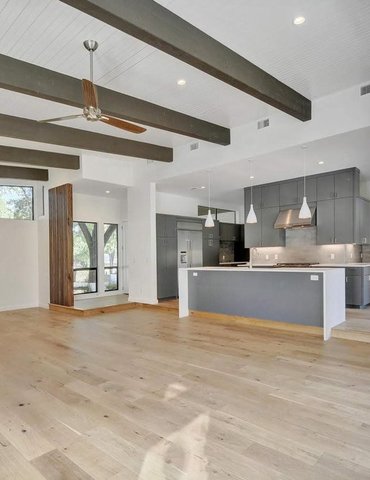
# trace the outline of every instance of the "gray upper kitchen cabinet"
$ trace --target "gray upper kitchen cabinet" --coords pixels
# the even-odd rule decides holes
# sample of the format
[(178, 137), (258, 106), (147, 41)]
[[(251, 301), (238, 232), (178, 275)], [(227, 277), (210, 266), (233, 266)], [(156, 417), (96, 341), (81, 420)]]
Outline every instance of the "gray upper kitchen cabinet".
[(366, 244), (370, 244), (370, 201), (362, 198), (355, 198), (356, 208), (355, 213), (356, 217), (355, 228), (355, 243)]
[(214, 221), (215, 225), (212, 229), (204, 226), (205, 220), (203, 223), (203, 240), (202, 244), (203, 262), (203, 266), (219, 266), (220, 236), (220, 224), (218, 221)]
[(359, 173), (358, 169), (348, 169), (350, 170), (341, 171), (336, 173), (318, 176), (317, 179), (317, 200), (325, 200), (335, 198), (355, 197), (359, 195)]
[[(261, 191), (261, 187), (257, 186), (258, 187), (253, 187), (253, 191), (252, 193), (254, 209), (260, 209), (261, 207), (261, 197), (262, 193)], [(247, 187), (244, 189), (245, 195), (244, 194), (245, 200), (245, 215), (247, 216), (250, 207), (251, 201), (251, 187)]]
[(353, 243), (355, 239), (354, 236), (354, 199), (350, 197), (345, 198), (336, 198), (334, 202), (334, 243), (342, 244), (349, 243)]
[(292, 180), (294, 181), (282, 182), (280, 185), (280, 206), (284, 206), (292, 204), (296, 204), (298, 201), (298, 181), (296, 180)]
[(249, 224), (245, 223), (244, 228), (244, 244), (245, 248), (260, 247), (262, 242), (262, 235), (261, 222), (262, 218), (261, 214), (261, 210), (255, 210), (257, 218), (257, 223), (253, 224)]
[(262, 247), (279, 246), (285, 246), (285, 234), (284, 230), (280, 229), (275, 229), (274, 226), (276, 220), (279, 213), (279, 207), (272, 207), (268, 208), (264, 208), (261, 213), (261, 243)]
[(327, 200), (332, 199), (335, 197), (335, 179), (333, 174), (329, 174), (331, 175), (323, 175), (318, 177), (317, 180), (317, 201)]
[(261, 207), (263, 208), (274, 207), (279, 206), (280, 200), (280, 188), (279, 184), (266, 184), (268, 185), (263, 185), (261, 188)]
[(351, 169), (351, 170), (335, 173), (335, 198), (353, 197), (357, 197), (359, 194), (359, 171), (356, 169)]
[(317, 244), (321, 245), (330, 244), (334, 242), (335, 233), (334, 228), (334, 200), (325, 200), (317, 202)]
[(317, 244), (330, 244), (335, 243), (339, 244), (354, 243), (355, 239), (354, 220), (354, 199), (349, 197), (350, 198), (339, 198), (331, 200), (317, 201)]
[[(307, 201), (310, 202), (316, 202), (317, 198), (317, 178), (315, 177), (309, 177), (307, 178), (306, 179), (306, 193)], [(303, 179), (299, 179), (301, 180), (298, 180), (298, 203), (301, 203), (303, 201), (304, 191), (304, 183)]]
[(176, 216), (160, 214), (156, 214), (156, 237), (169, 237), (176, 238), (177, 234), (177, 220)]
[(239, 241), (240, 239), (240, 228), (238, 224), (232, 224), (220, 222), (220, 240), (223, 241)]

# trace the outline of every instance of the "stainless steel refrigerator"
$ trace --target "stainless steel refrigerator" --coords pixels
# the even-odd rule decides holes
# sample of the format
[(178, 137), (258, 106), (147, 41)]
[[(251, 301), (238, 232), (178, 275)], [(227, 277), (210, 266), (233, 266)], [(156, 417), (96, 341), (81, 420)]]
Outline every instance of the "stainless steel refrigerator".
[(178, 268), (184, 268), (199, 267), (203, 266), (202, 239), (202, 225), (198, 223), (184, 222), (178, 222), (177, 227), (177, 244)]

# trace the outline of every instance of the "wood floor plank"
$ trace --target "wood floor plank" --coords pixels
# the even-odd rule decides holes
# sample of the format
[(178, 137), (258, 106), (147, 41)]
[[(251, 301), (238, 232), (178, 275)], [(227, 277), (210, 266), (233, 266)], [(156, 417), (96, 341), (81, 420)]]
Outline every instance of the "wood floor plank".
[(31, 309), (0, 313), (0, 480), (178, 480), (186, 478), (197, 480), (363, 480), (370, 477), (370, 348), (369, 344), (337, 339), (324, 343), (321, 338), (300, 333), (274, 330), (227, 320), (195, 317), (179, 320), (173, 312), (159, 308), (133, 310), (81, 318), (41, 309)]

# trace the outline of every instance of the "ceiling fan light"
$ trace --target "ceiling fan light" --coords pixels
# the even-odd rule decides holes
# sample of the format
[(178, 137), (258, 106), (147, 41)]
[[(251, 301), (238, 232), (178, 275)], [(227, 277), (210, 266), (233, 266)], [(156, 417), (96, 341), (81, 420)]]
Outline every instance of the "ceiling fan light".
[(212, 210), (208, 209), (208, 212), (205, 223), (205, 227), (210, 228), (214, 227), (214, 221), (212, 216), (211, 211)]
[(257, 219), (256, 214), (254, 210), (253, 203), (252, 205), (251, 203), (250, 208), (246, 221), (246, 223), (250, 224), (257, 223)]
[(311, 211), (307, 203), (307, 197), (305, 196), (304, 195), (302, 205), (299, 214), (299, 218), (302, 219), (307, 219), (312, 217)]

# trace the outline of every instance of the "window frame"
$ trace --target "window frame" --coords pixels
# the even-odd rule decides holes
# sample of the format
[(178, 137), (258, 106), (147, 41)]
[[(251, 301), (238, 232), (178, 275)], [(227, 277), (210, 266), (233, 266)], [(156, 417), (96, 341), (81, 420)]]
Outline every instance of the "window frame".
[(20, 221), (34, 221), (35, 219), (35, 187), (32, 185), (12, 184), (6, 184), (0, 183), (0, 188), (3, 187), (24, 188), (30, 188), (32, 192), (32, 207), (31, 205), (32, 211), (31, 218), (14, 218), (0, 217), (0, 220), (10, 220), (15, 221), (13, 220)]
[[(99, 237), (98, 222), (93, 221), (72, 220), (72, 224), (79, 224), (79, 223), (92, 224), (96, 225), (96, 267), (79, 267), (77, 268), (73, 267), (73, 272), (78, 271), (95, 271), (95, 279), (96, 279), (95, 283), (96, 287), (94, 291), (75, 293), (74, 288), (73, 289), (73, 295), (75, 296), (97, 294), (99, 293), (99, 268), (98, 270), (99, 264)], [(72, 225), (72, 230), (73, 250), (74, 250), (73, 227)]]
[[(115, 269), (117, 270), (117, 287), (113, 289), (106, 289), (104, 280), (104, 292), (110, 292), (119, 291), (120, 283), (120, 279), (119, 266), (120, 262), (119, 247), (119, 224), (110, 222), (104, 222), (103, 225), (103, 234), (106, 234), (105, 233), (105, 226), (108, 225), (108, 226), (112, 225), (116, 227), (116, 231), (117, 241), (116, 243), (117, 247), (117, 265), (115, 266), (110, 266), (106, 267), (105, 264), (104, 258), (105, 252), (105, 242), (104, 240), (103, 251), (103, 261), (104, 277), (105, 275), (105, 270), (108, 269), (110, 270)], [(104, 239), (104, 235), (103, 236)]]

